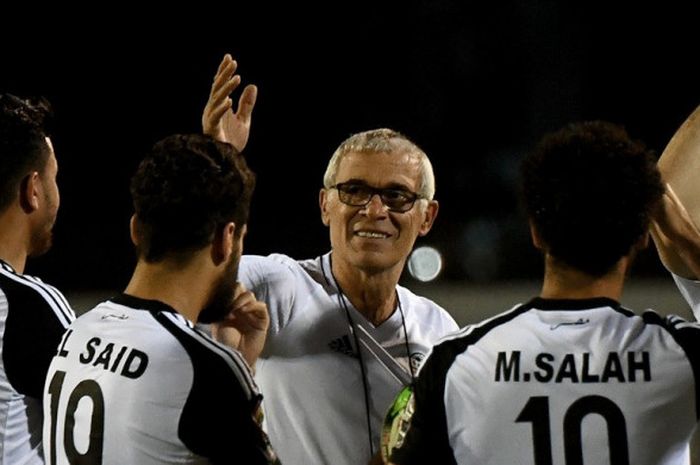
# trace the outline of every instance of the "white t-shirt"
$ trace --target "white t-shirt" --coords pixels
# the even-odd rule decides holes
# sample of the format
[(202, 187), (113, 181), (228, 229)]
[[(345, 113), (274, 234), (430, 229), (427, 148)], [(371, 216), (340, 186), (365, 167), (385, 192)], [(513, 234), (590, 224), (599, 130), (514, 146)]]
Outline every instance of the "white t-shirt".
[[(238, 279), (260, 299), (267, 303), (271, 320), (268, 338), (263, 354), (256, 364), (256, 380), (263, 394), (267, 432), (282, 463), (313, 465), (355, 465), (368, 462), (370, 458), (370, 434), (374, 451), (377, 452), (381, 424), (387, 409), (401, 386), (363, 345), (360, 353), (366, 370), (366, 383), (369, 394), (369, 407), (365, 401), (363, 376), (355, 342), (348, 319), (348, 313), (355, 324), (362, 324), (378, 343), (405, 368), (409, 368), (408, 351), (415, 370), (426, 353), (439, 338), (457, 329), (457, 325), (447, 312), (430, 300), (417, 296), (401, 286), (397, 286), (400, 309), (378, 327), (373, 327), (338, 290), (330, 271), (330, 254), (299, 262), (287, 256), (274, 254), (267, 257), (242, 256)], [(369, 412), (371, 434), (368, 429), (367, 408)], [(407, 349), (404, 325), (409, 340)]]
[(41, 445), (42, 411), (41, 398), (47, 370), (67, 326), (75, 319), (75, 315), (62, 294), (56, 289), (31, 276), (16, 273), (10, 265), (0, 260), (0, 464), (40, 465), (44, 463)]
[(194, 327), (189, 321), (166, 304), (123, 294), (101, 304), (83, 315), (70, 325), (50, 366), (44, 390), (44, 409), (46, 413), (43, 430), (43, 443), (46, 460), (52, 465), (73, 463), (157, 465), (166, 463), (189, 464), (223, 464), (238, 463), (266, 465), (274, 463), (274, 457), (256, 416), (259, 410), (260, 396), (247, 366), (240, 354), (214, 341)]
[(696, 379), (700, 373), (700, 326), (675, 316), (663, 317), (652, 311), (637, 315), (610, 299), (552, 300), (536, 298), (528, 303), (478, 324), (469, 326), (435, 346), (421, 370), (414, 394), (414, 413), (406, 437), (392, 456), (392, 461), (401, 465), (425, 463), (428, 458), (434, 463), (495, 465), (510, 464), (595, 464), (673, 465), (689, 463), (689, 441), (697, 422), (699, 389)]

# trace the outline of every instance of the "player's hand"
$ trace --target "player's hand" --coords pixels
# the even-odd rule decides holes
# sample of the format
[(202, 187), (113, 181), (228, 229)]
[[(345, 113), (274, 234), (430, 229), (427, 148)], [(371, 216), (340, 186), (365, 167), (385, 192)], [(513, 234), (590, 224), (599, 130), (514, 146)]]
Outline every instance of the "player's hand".
[(227, 53), (220, 64), (212, 85), (210, 94), (202, 115), (203, 133), (211, 136), (220, 141), (232, 144), (238, 151), (242, 151), (247, 144), (250, 131), (252, 113), (257, 97), (257, 86), (250, 84), (245, 87), (239, 99), (237, 110), (233, 112), (233, 103), (230, 95), (241, 83), (241, 76), (236, 74), (237, 62)]
[(240, 352), (252, 368), (263, 349), (269, 325), (269, 316), (266, 303), (258, 301), (252, 292), (245, 289), (243, 285), (238, 283), (233, 303), (229, 312), (221, 322), (214, 323), (211, 327), (213, 336), (216, 340), (236, 349)]

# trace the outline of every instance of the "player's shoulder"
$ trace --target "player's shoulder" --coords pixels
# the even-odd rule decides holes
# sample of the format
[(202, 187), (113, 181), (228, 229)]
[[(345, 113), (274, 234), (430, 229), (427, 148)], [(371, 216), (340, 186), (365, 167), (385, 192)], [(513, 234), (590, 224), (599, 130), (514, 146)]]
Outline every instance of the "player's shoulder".
[(16, 273), (14, 269), (0, 260), (0, 288), (9, 305), (19, 305), (27, 309), (23, 311), (28, 318), (36, 315), (33, 310), (37, 311), (44, 310), (54, 314), (66, 327), (70, 321), (75, 320), (75, 314), (64, 295), (55, 287), (44, 282), (39, 278), (31, 275)]
[(476, 344), (491, 332), (510, 324), (520, 316), (532, 309), (527, 304), (516, 304), (508, 310), (476, 323), (468, 325), (455, 332), (442, 337), (435, 345), (433, 349), (440, 357), (452, 359), (457, 355), (463, 352), (470, 346)]
[(253, 379), (250, 368), (240, 353), (233, 349), (216, 341), (179, 314), (170, 312), (159, 312), (154, 315), (156, 319), (177, 341), (187, 353), (194, 367), (195, 374), (200, 378), (209, 379), (214, 382), (224, 384), (228, 381), (233, 381), (241, 387), (247, 398), (255, 398), (258, 394), (258, 389)]
[[(147, 351), (156, 351), (161, 354), (168, 353), (172, 357), (179, 353), (187, 358), (182, 365), (191, 367), (196, 378), (205, 385), (219, 384), (229, 386), (234, 383), (240, 386), (248, 399), (257, 396), (258, 392), (251, 375), (250, 369), (240, 353), (216, 341), (185, 317), (163, 302), (144, 299), (125, 294), (121, 294), (103, 302), (77, 319), (73, 327), (80, 331), (85, 326), (88, 332), (96, 333), (107, 331), (125, 338), (132, 338), (135, 344)], [(117, 326), (111, 332), (107, 327), (111, 322)]]
[(243, 277), (252, 282), (261, 281), (288, 281), (296, 276), (304, 274), (304, 262), (292, 258), (286, 255), (274, 253), (266, 256), (258, 255), (243, 255), (240, 260), (239, 273)]
[(680, 331), (686, 332), (685, 330), (696, 333), (700, 330), (700, 323), (696, 321), (690, 321), (676, 314), (672, 314), (664, 315), (653, 309), (647, 309), (638, 315), (636, 313), (634, 316), (642, 321), (647, 327), (654, 328), (658, 328), (659, 331), (665, 331), (674, 334)]

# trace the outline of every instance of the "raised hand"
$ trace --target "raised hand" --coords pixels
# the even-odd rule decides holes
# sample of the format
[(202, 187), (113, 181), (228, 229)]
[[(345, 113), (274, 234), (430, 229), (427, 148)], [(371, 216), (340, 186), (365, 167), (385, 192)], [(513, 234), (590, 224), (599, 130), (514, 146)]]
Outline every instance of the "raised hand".
[(240, 96), (237, 110), (233, 112), (233, 103), (230, 95), (241, 83), (241, 76), (236, 74), (237, 62), (227, 53), (220, 64), (212, 86), (210, 94), (202, 115), (203, 132), (221, 141), (232, 144), (239, 152), (245, 148), (249, 137), (252, 113), (257, 97), (257, 86), (250, 84), (246, 86)]

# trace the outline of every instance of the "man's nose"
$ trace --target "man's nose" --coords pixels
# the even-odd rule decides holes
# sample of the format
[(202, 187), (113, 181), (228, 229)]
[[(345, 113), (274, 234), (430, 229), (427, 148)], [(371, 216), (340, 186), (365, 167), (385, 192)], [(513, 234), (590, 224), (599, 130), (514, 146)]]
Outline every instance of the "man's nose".
[(387, 212), (387, 209), (378, 193), (374, 193), (371, 197), (369, 201), (364, 208), (368, 215), (373, 216), (385, 216)]

